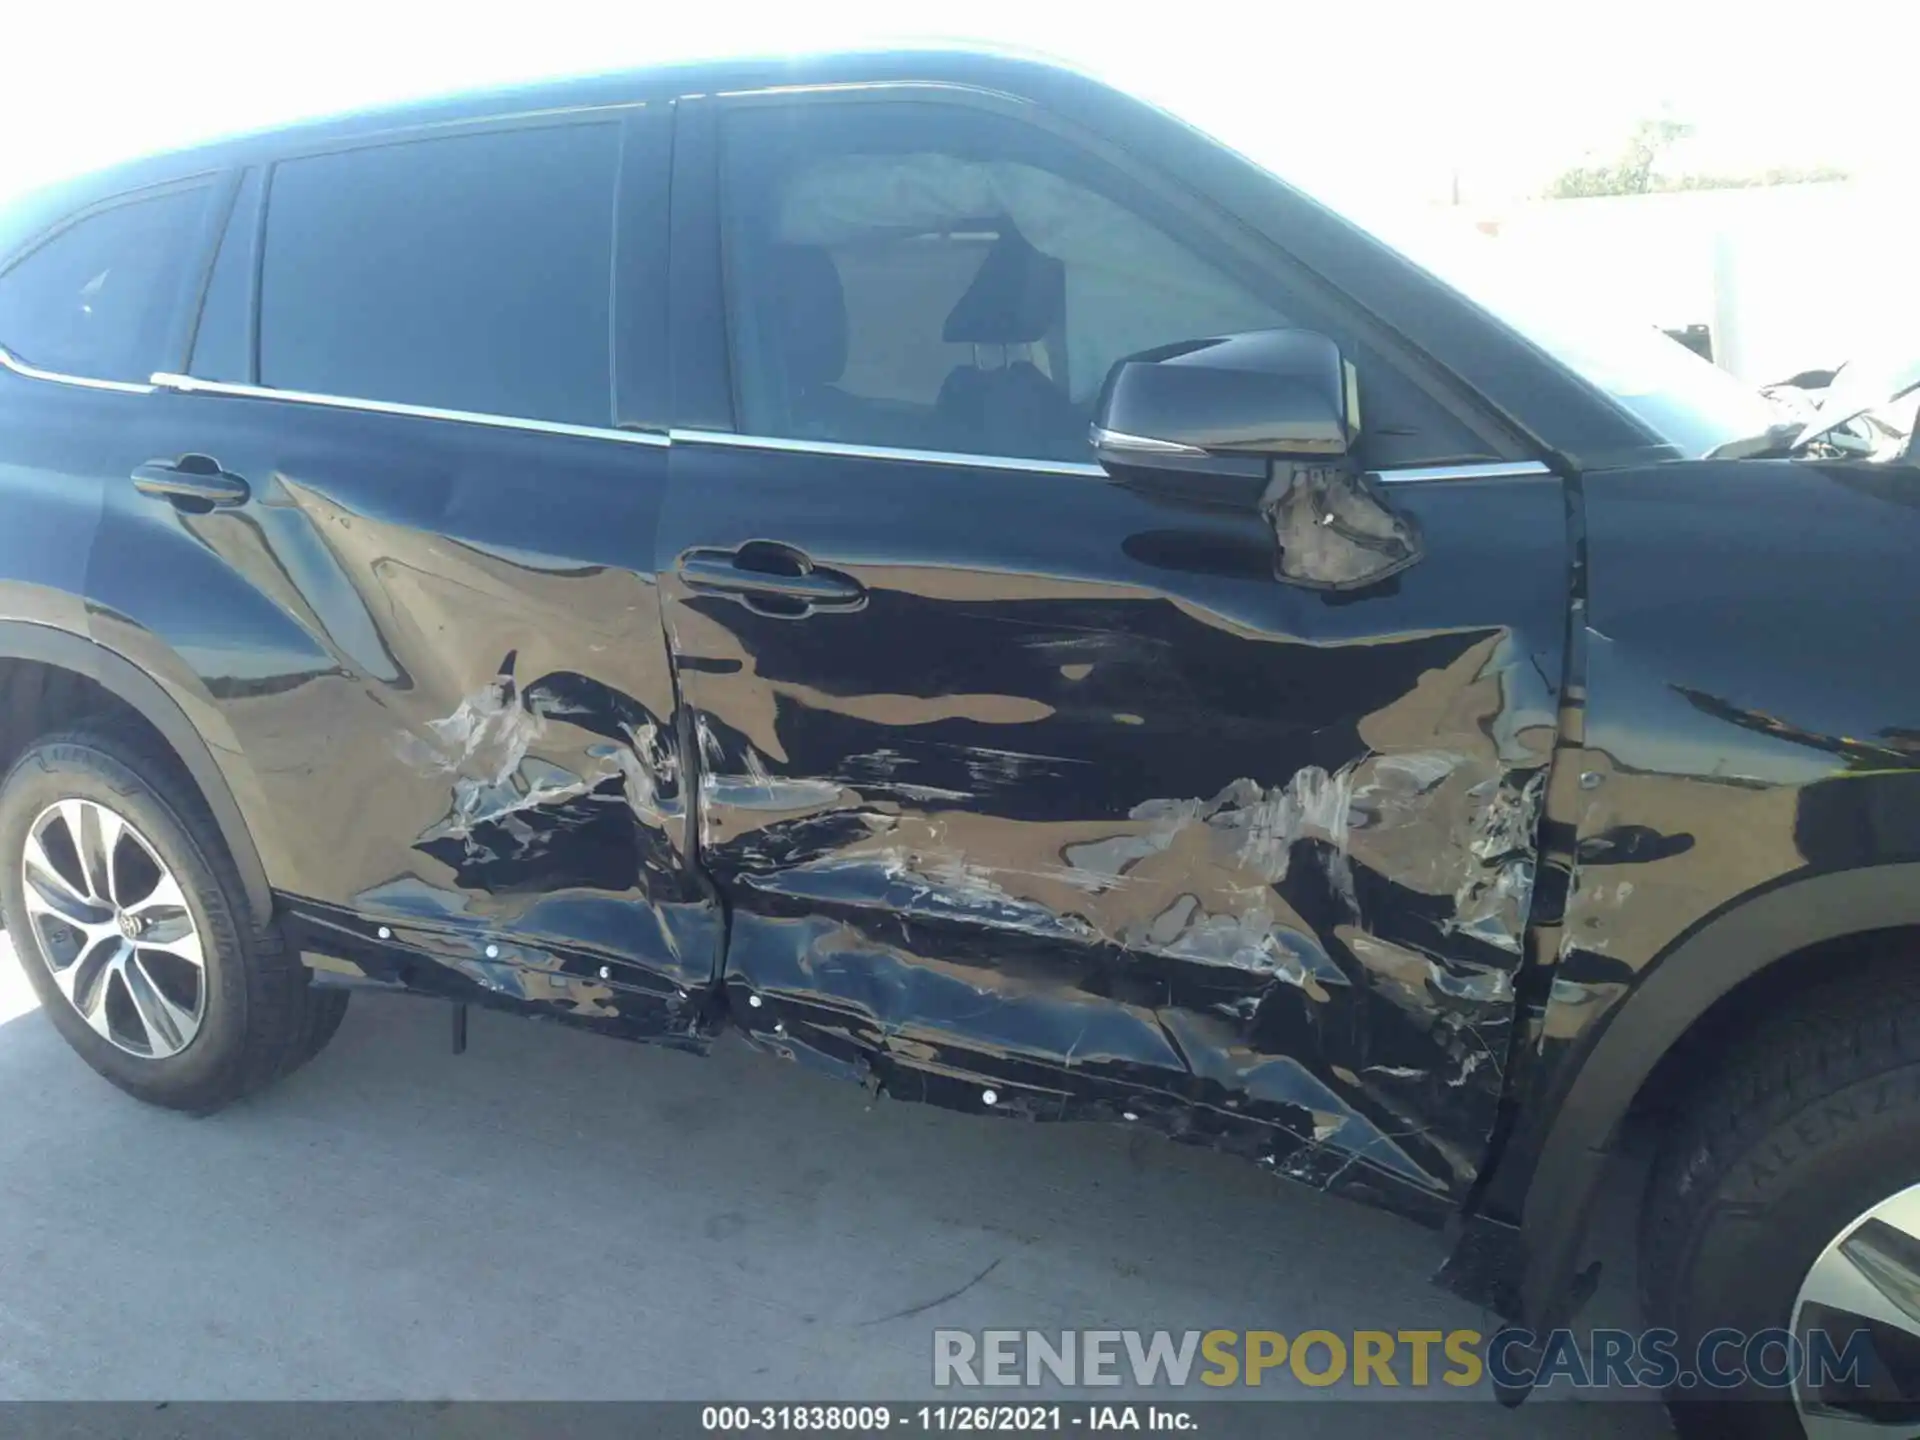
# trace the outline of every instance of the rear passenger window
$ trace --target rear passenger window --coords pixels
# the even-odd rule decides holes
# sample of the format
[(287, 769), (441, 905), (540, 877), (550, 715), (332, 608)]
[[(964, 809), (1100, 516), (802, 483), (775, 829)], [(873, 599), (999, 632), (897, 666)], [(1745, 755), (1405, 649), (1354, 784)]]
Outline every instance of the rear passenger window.
[(87, 378), (140, 382), (178, 362), (168, 351), (170, 331), (182, 311), (191, 255), (209, 194), (204, 186), (126, 202), (93, 212), (54, 232), (0, 275), (0, 345), (28, 364), (50, 371)]
[(612, 424), (610, 337), (612, 229), (620, 140), (617, 123), (597, 122), (413, 141), (283, 162), (271, 175), (261, 284), (259, 384), (274, 388), (593, 426)]

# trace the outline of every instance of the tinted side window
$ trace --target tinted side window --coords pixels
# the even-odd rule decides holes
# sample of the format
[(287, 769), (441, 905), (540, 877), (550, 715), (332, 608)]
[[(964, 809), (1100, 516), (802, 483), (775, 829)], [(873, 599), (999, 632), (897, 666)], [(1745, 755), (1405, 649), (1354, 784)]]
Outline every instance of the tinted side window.
[(138, 382), (178, 362), (167, 351), (171, 327), (178, 314), (208, 191), (199, 187), (128, 202), (94, 212), (54, 233), (0, 276), (0, 343), (26, 362), (47, 370), (83, 377)]
[(610, 333), (612, 222), (621, 131), (613, 122), (494, 132), (387, 145), (281, 163), (271, 178), (261, 288), (259, 383), (277, 388), (596, 426), (611, 424)]
[(1085, 161), (1045, 132), (965, 107), (904, 103), (745, 109), (730, 116), (725, 150), (743, 427), (757, 433), (905, 447), (1069, 460), (1088, 459), (1087, 430), (1105, 374), (1120, 357), (1163, 342), (1284, 323), (1280, 314), (1131, 208), (1103, 194)]
[(768, 436), (1069, 461), (1091, 459), (1087, 433), (1108, 371), (1121, 358), (1165, 343), (1269, 327), (1300, 326), (1332, 334), (1360, 369), (1370, 464), (1413, 464), (1484, 452), (1484, 446), (1436, 401), (1375, 360), (1308, 295), (1196, 235), (1162, 195), (1046, 128), (960, 103), (820, 101), (734, 109), (724, 131), (725, 234), (739, 428)]

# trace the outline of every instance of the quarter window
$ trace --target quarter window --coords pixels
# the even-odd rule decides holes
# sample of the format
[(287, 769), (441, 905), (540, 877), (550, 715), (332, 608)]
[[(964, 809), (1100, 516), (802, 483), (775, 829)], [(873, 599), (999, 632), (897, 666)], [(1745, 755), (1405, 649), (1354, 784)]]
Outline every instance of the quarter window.
[(0, 344), (28, 363), (53, 372), (88, 378), (140, 382), (178, 361), (167, 354), (170, 330), (181, 310), (191, 254), (209, 192), (201, 186), (130, 201), (91, 213), (58, 230), (0, 275)]
[(610, 341), (612, 227), (621, 131), (614, 122), (507, 130), (392, 144), (283, 162), (271, 178), (261, 284), (260, 384), (275, 388), (594, 426), (612, 424)]

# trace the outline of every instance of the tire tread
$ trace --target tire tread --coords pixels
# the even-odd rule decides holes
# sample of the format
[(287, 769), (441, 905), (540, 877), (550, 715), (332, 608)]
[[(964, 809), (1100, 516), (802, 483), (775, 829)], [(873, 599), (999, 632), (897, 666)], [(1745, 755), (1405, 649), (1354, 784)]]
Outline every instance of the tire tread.
[(1880, 967), (1842, 981), (1818, 985), (1797, 997), (1790, 1011), (1770, 1015), (1725, 1054), (1680, 1121), (1667, 1136), (1650, 1175), (1640, 1229), (1640, 1285), (1643, 1307), (1656, 1324), (1675, 1317), (1689, 1252), (1712, 1209), (1720, 1185), (1740, 1159), (1771, 1132), (1823, 1097), (1904, 1066), (1920, 1064), (1920, 976)]

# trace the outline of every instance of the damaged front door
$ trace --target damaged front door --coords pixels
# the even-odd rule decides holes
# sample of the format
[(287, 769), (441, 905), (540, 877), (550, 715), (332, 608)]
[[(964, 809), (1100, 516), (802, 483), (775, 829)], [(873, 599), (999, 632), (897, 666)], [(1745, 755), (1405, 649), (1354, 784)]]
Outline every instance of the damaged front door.
[(760, 1043), (913, 1097), (995, 1113), (1132, 1120), (1263, 1157), (1291, 1175), (1433, 1216), (1472, 1182), (1500, 1095), (1535, 857), (1534, 821), (1553, 740), (1568, 578), (1564, 499), (1553, 475), (1504, 453), (1347, 327), (1369, 423), (1360, 451), (1388, 502), (1423, 536), (1424, 559), (1371, 587), (1334, 592), (1286, 582), (1256, 482), (1244, 504), (1121, 483), (1092, 462), (1087, 428), (1108, 369), (1123, 356), (1178, 340), (1299, 325), (1338, 334), (1316, 300), (1182, 215), (1121, 162), (992, 98), (893, 91), (739, 98), (681, 121), (675, 292), (710, 283), (708, 215), (724, 214), (733, 386), (677, 325), (682, 398), (706, 403), (701, 431), (677, 432), (662, 540), (669, 635), (701, 749), (700, 853), (732, 910), (726, 973), (735, 1013)]
[[(200, 657), (250, 781), (266, 867), (302, 948), (428, 990), (530, 1007), (626, 1034), (685, 1036), (718, 963), (718, 909), (690, 868), (672, 679), (656, 600), (655, 541), (666, 476), (666, 436), (615, 424), (658, 417), (645, 377), (664, 374), (664, 231), (670, 112), (634, 106), (362, 138), (279, 158), (230, 226), (209, 306), (192, 375), (167, 382), (173, 448), (212, 457), (251, 488), (248, 502), (179, 519), (227, 560), (235, 582), (222, 614), (252, 645)], [(248, 293), (258, 292), (254, 345), (244, 344)], [(229, 349), (218, 331), (231, 315), (241, 327)]]

